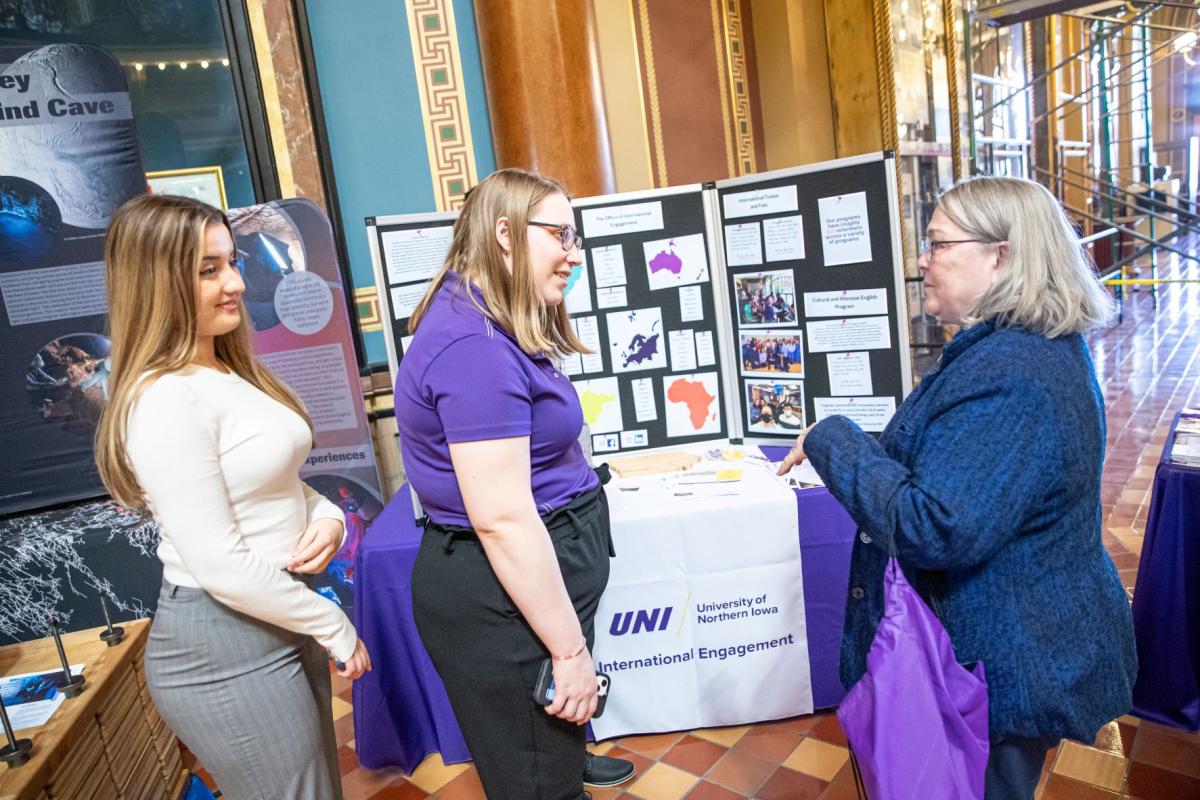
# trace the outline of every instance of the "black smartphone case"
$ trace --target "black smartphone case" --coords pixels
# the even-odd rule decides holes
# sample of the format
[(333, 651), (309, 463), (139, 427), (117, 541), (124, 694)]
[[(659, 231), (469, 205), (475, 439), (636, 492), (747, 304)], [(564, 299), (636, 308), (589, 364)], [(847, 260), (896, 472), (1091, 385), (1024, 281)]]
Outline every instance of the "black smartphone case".
[[(533, 698), (536, 703), (542, 706), (548, 706), (552, 701), (547, 695), (553, 684), (553, 659), (547, 658), (542, 663), (539, 669), (539, 673), (533, 691)], [(600, 717), (605, 707), (611, 684), (611, 680), (607, 674), (597, 673), (597, 678), (599, 687), (597, 708), (592, 718)]]

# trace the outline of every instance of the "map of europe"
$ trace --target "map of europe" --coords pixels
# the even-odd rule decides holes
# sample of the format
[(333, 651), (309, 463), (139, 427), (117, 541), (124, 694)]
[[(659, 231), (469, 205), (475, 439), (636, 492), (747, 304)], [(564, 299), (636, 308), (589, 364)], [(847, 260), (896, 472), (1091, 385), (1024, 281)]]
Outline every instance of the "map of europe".
[(639, 364), (652, 360), (658, 351), (659, 334), (655, 333), (648, 337), (638, 332), (632, 339), (623, 354), (624, 358), (623, 366), (627, 367), (633, 364)]
[(671, 383), (667, 392), (667, 397), (670, 402), (685, 404), (688, 409), (690, 422), (696, 430), (702, 429), (709, 417), (709, 410), (716, 397), (707, 391), (704, 383), (680, 378)]

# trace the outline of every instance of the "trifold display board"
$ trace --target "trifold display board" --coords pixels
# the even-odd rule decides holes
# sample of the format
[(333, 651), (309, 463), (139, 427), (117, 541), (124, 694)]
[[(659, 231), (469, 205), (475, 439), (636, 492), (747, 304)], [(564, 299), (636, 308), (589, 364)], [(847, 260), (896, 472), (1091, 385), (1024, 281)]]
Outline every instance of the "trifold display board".
[[(596, 452), (629, 451), (737, 437), (764, 442), (784, 442), (812, 422), (833, 414), (846, 414), (869, 431), (879, 432), (912, 385), (899, 242), (894, 158), (886, 152), (698, 185), (574, 200), (576, 223), (584, 239), (583, 262), (573, 272), (564, 300), (580, 338), (593, 354), (567, 358), (561, 365), (577, 387)], [(408, 340), (407, 318), (446, 256), (455, 213), (366, 218), (393, 379)]]

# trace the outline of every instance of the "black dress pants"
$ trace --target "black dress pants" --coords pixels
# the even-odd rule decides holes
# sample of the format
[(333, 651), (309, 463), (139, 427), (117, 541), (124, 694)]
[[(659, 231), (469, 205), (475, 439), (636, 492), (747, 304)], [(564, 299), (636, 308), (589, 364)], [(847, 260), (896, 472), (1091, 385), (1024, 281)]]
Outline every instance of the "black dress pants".
[[(581, 797), (585, 757), (584, 727), (550, 716), (532, 698), (540, 665), (549, 654), (500, 584), (473, 530), (428, 523), (413, 571), (412, 588), (415, 621), (422, 640), (442, 680), (489, 800), (577, 800)], [(607, 503), (601, 486), (543, 518), (553, 544), (564, 581), (590, 649), (594, 640), (594, 617), (609, 575), (609, 560), (612, 550)]]

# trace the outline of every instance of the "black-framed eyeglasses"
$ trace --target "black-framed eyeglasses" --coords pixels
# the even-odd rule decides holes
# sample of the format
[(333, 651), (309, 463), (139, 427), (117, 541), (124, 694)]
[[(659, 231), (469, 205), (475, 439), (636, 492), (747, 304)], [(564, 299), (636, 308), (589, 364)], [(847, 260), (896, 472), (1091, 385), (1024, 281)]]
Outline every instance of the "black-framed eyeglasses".
[(568, 252), (574, 247), (582, 250), (583, 246), (583, 239), (574, 226), (569, 224), (562, 224), (543, 222), (531, 220), (527, 224), (541, 227), (556, 234), (564, 251)]
[(920, 241), (919, 248), (919, 255), (935, 255), (945, 250), (954, 245), (965, 243), (990, 243), (986, 240), (978, 239), (952, 240), (931, 240), (928, 236), (924, 236)]

